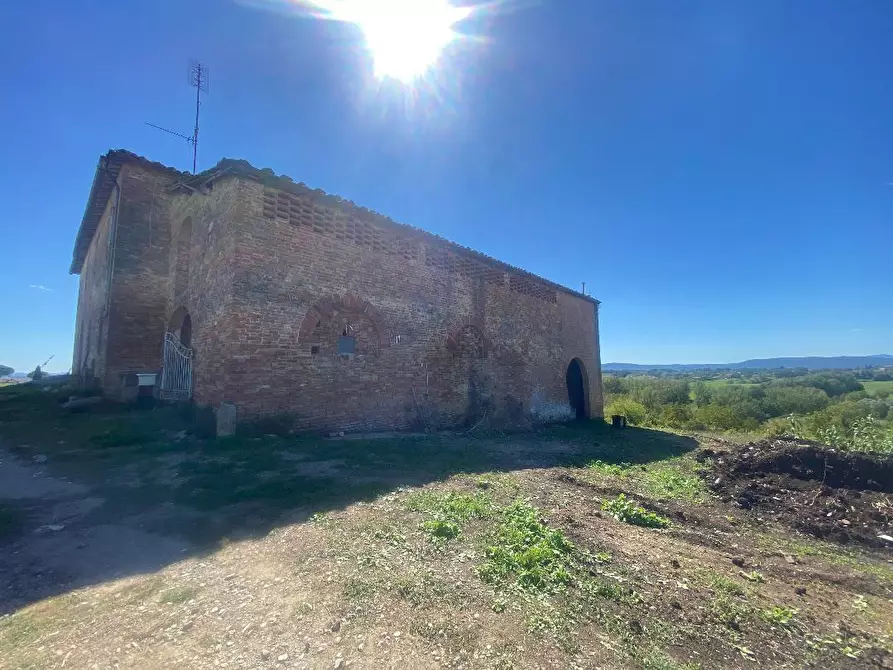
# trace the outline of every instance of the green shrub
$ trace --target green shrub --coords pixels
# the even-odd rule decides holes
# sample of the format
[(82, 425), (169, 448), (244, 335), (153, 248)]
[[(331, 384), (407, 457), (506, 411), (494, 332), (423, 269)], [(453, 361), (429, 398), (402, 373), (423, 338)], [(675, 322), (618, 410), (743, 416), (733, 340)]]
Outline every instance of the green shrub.
[(624, 379), (624, 386), (628, 395), (635, 401), (643, 405), (646, 409), (654, 411), (665, 405), (674, 404), (685, 404), (689, 402), (691, 391), (689, 382), (682, 380), (648, 377), (634, 377)]
[(678, 404), (672, 404), (662, 407), (658, 416), (657, 421), (658, 425), (667, 426), (673, 428), (684, 428), (691, 424), (692, 416), (692, 411), (688, 405)]
[(776, 437), (788, 435), (794, 435), (795, 433), (792, 423), (792, 417), (774, 417), (770, 419), (763, 424), (763, 434), (769, 437)]
[(627, 396), (616, 396), (611, 399), (608, 405), (605, 409), (605, 416), (610, 417), (614, 415), (624, 415), (629, 423), (635, 425), (641, 425), (645, 422), (647, 415), (647, 411), (644, 405)]
[(863, 386), (853, 374), (848, 372), (821, 372), (774, 382), (778, 385), (811, 387), (823, 390), (829, 397), (841, 396), (851, 392), (864, 390)]
[(605, 375), (603, 378), (603, 392), (606, 394), (625, 394), (625, 389), (624, 380), (615, 376)]
[(826, 392), (819, 388), (775, 385), (771, 385), (764, 391), (763, 404), (765, 412), (771, 417), (779, 417), (792, 414), (806, 414), (821, 410), (828, 406), (831, 401)]
[(755, 419), (739, 412), (736, 407), (712, 403), (703, 407), (699, 407), (693, 412), (692, 425), (696, 427), (719, 431), (736, 430), (748, 431), (755, 430), (759, 427), (759, 422)]
[(670, 524), (669, 519), (652, 512), (650, 512), (628, 500), (625, 495), (621, 493), (615, 499), (602, 502), (602, 509), (607, 512), (617, 520), (628, 524), (651, 528), (667, 528)]
[(774, 626), (789, 627), (793, 622), (795, 617), (798, 613), (797, 609), (784, 606), (775, 606), (770, 609), (765, 610), (761, 613), (761, 617), (768, 623)]
[(697, 381), (692, 387), (692, 398), (696, 406), (703, 406), (712, 402), (713, 395), (709, 386), (704, 381)]

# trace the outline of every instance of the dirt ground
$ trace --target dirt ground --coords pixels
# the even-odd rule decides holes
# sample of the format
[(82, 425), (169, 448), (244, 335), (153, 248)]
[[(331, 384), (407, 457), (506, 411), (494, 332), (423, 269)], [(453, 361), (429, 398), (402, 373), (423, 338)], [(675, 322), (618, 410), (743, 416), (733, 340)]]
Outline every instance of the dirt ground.
[(715, 443), (697, 456), (703, 462), (712, 462), (715, 479), (712, 487), (723, 499), (745, 509), (760, 510), (796, 529), (844, 544), (859, 543), (882, 548), (893, 546), (893, 525), (893, 459), (865, 454), (843, 453), (814, 442), (792, 439), (772, 439), (737, 447)]
[(190, 422), (167, 409), (128, 413), (106, 408), (84, 415), (64, 415), (53, 397), (0, 393), (0, 668), (517, 668), (893, 668), (893, 565), (887, 543), (877, 536), (889, 534), (887, 461), (840, 463), (821, 446), (777, 441), (744, 446), (642, 429), (614, 431), (598, 423), (556, 427), (525, 435), (442, 436), (340, 440), (266, 436), (207, 441), (191, 433)]

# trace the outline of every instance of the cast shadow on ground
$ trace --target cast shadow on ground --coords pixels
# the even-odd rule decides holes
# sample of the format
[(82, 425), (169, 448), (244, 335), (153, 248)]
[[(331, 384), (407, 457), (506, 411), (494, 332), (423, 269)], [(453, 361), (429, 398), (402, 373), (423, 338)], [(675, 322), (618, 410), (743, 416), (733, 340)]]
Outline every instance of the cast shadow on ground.
[(594, 460), (643, 464), (683, 455), (698, 446), (692, 438), (646, 429), (613, 430), (601, 421), (577, 422), (519, 434), (453, 435), (331, 440), (307, 437), (277, 437), (209, 439), (182, 438), (176, 416), (170, 409), (141, 412), (101, 411), (81, 416), (60, 413), (56, 400), (45, 396), (17, 398), (0, 391), (0, 460), (0, 614), (12, 612), (37, 601), (89, 585), (156, 571), (180, 560), (215, 551), (223, 543), (264, 536), (272, 530), (363, 501), (371, 501), (398, 488), (420, 486), (462, 474), (474, 476), (538, 468), (581, 467)]

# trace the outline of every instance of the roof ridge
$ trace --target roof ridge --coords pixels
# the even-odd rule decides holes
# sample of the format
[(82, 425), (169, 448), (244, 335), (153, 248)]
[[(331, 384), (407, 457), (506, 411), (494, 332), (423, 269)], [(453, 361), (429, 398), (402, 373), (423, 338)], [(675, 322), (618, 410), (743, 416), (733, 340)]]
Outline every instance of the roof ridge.
[[(322, 189), (312, 188), (305, 183), (295, 181), (291, 176), (277, 173), (271, 168), (256, 168), (247, 159), (222, 158), (212, 167), (195, 174), (178, 170), (147, 158), (125, 149), (114, 149), (100, 158), (84, 217), (78, 232), (71, 272), (78, 273), (86, 256), (86, 252), (104, 206), (104, 200), (97, 214), (94, 199), (106, 191), (105, 198), (110, 194), (110, 185), (100, 183), (101, 172), (114, 160), (118, 171), (122, 162), (135, 162), (180, 178), (180, 184), (190, 185), (203, 182), (224, 170), (231, 174), (253, 179), (266, 186), (289, 192), (296, 195), (313, 195), (334, 206), (344, 209), (375, 224), (393, 227), (428, 238), (453, 249), (473, 256), (482, 261), (497, 265), (507, 270), (538, 281), (569, 294), (599, 304), (597, 299), (558, 283), (422, 228), (404, 223), (338, 195), (329, 193)], [(91, 222), (93, 230), (89, 230)]]
[(290, 192), (296, 195), (312, 194), (335, 206), (344, 208), (374, 223), (390, 226), (435, 240), (439, 243), (468, 254), (486, 262), (494, 263), (505, 269), (539, 281), (571, 295), (599, 304), (596, 298), (479, 251), (417, 226), (400, 222), (391, 217), (366, 207), (342, 196), (317, 188), (312, 188), (305, 183), (295, 181), (290, 175), (278, 174), (271, 168), (257, 168), (245, 159), (222, 158), (214, 167), (195, 176), (197, 180), (204, 175), (227, 168), (234, 174), (254, 179), (266, 186)]

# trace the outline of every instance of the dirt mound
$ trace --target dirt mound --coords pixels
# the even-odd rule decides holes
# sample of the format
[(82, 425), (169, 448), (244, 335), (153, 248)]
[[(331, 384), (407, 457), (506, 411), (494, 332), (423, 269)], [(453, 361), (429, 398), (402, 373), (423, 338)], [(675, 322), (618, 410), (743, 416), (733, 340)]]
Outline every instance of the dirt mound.
[(893, 535), (893, 459), (869, 454), (845, 453), (815, 442), (785, 438), (779, 438), (742, 445), (720, 443), (699, 453), (699, 460), (712, 464), (711, 478), (714, 490), (724, 499), (818, 537), (843, 543), (854, 541), (878, 547), (893, 546), (893, 542), (880, 537)]

